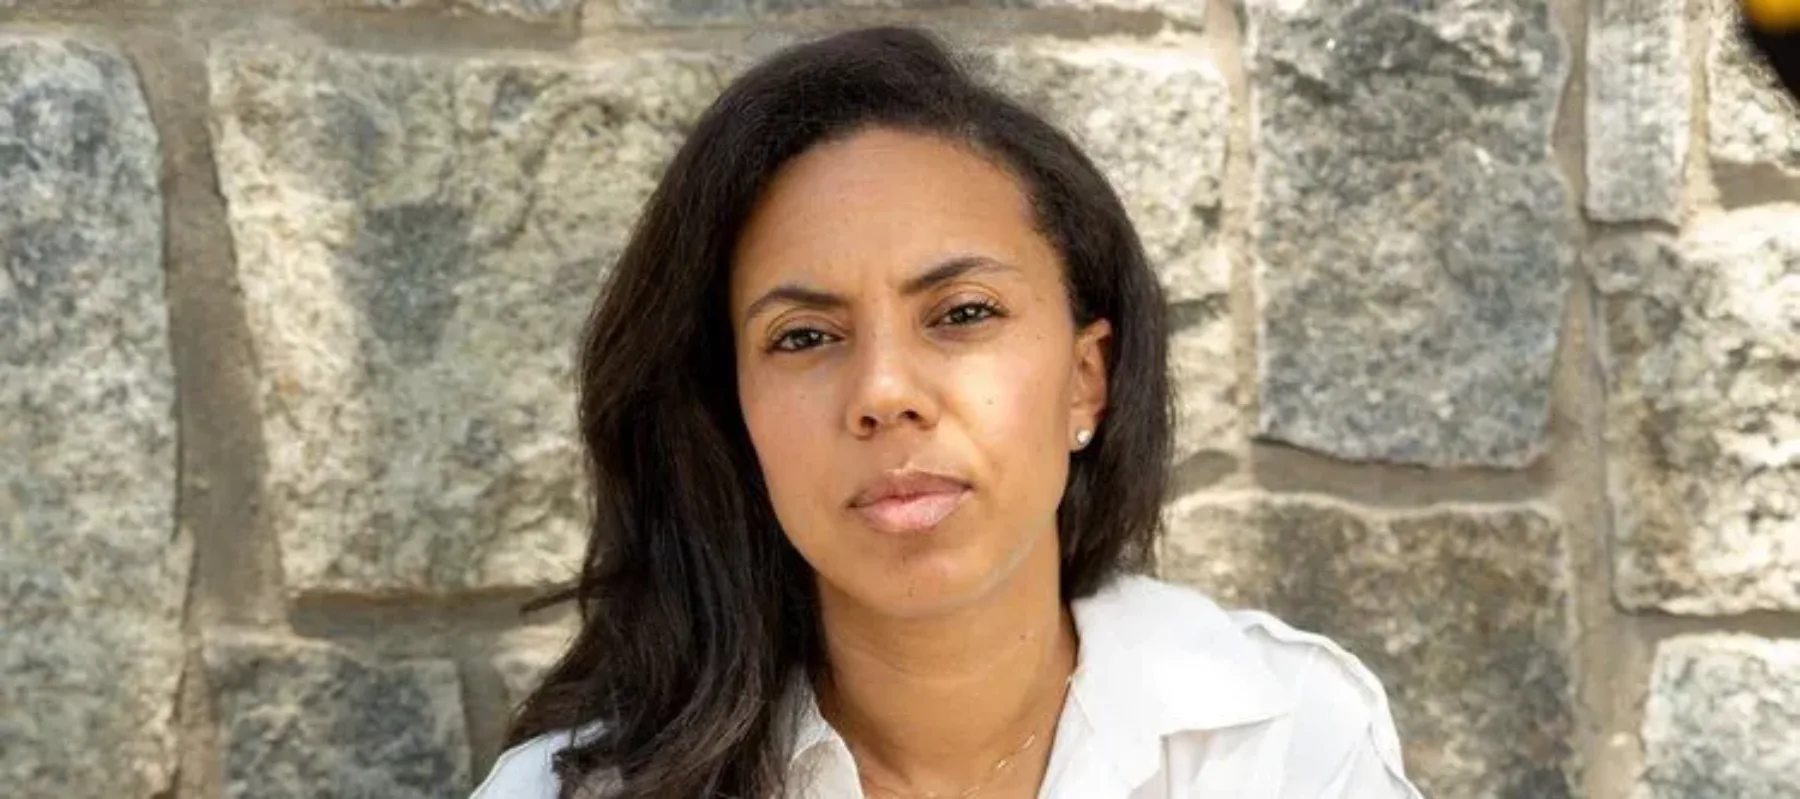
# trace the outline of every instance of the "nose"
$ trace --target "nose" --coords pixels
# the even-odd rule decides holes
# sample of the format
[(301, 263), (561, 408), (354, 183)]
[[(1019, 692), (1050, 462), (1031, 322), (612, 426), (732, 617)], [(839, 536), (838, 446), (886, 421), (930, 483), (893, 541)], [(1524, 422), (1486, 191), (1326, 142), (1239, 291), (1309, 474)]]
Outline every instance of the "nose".
[(849, 431), (858, 438), (870, 438), (884, 431), (911, 425), (928, 430), (937, 423), (939, 408), (925, 377), (921, 354), (915, 353), (900, 336), (889, 334), (866, 337), (858, 341), (849, 378), (852, 382), (845, 420)]

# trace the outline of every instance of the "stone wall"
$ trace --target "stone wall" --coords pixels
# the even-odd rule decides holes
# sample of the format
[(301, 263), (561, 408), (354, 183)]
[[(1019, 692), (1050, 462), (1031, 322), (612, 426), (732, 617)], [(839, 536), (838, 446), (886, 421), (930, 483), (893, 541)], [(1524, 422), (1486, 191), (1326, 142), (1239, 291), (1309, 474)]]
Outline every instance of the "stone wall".
[(1433, 797), (1800, 796), (1800, 115), (1732, 39), (1727, 0), (317, 0), (0, 0), (0, 703), (0, 792), (25, 797), (447, 797), (463, 795), (496, 757), (505, 714), (568, 636), (567, 612), (520, 615), (519, 603), (569, 574), (582, 544), (569, 385), (572, 347), (585, 304), (688, 121), (749, 58), (823, 29), (874, 22), (920, 22), (964, 42), (986, 70), (1081, 139), (1126, 196), (1175, 303), (1180, 442), (1163, 573), (1339, 638), (1387, 681), (1414, 776)]

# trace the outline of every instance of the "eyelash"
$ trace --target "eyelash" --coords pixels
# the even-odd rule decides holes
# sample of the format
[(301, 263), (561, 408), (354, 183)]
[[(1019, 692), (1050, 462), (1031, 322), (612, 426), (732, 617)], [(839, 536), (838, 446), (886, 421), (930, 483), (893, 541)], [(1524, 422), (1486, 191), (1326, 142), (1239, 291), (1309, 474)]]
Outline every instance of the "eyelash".
[(1003, 316), (1002, 310), (996, 303), (984, 298), (957, 304), (947, 311), (942, 318), (947, 319), (965, 309), (973, 309), (980, 312), (980, 316), (974, 319), (961, 322), (952, 322), (948, 323), (957, 326), (965, 326), (992, 318)]
[[(823, 344), (836, 337), (815, 328), (803, 327), (784, 331), (773, 340), (767, 349), (772, 353), (798, 353), (807, 351)], [(979, 315), (975, 318), (962, 321), (945, 321), (941, 323), (956, 327), (965, 327), (990, 319), (1004, 316), (1004, 310), (991, 300), (981, 299), (957, 304), (944, 313), (939, 319), (947, 320), (962, 311), (973, 310)], [(795, 337), (802, 335), (812, 339), (813, 343), (799, 346), (789, 346)]]
[(805, 334), (813, 338), (822, 340), (831, 336), (815, 328), (796, 328), (783, 332), (775, 338), (768, 348), (770, 352), (779, 353), (797, 353), (812, 349), (825, 342), (819, 341), (811, 345), (795, 347), (786, 345), (797, 336)]

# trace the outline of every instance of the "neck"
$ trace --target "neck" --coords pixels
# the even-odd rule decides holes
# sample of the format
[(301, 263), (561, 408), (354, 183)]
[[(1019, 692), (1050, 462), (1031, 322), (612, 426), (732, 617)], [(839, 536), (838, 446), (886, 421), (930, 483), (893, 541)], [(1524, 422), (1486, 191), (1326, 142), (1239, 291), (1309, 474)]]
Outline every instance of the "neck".
[[(1068, 679), (1076, 663), (1077, 641), (1072, 621), (1061, 601), (1055, 546), (1038, 546), (1020, 567), (988, 596), (970, 606), (927, 619), (898, 619), (876, 613), (820, 583), (821, 617), (829, 666), (819, 691), (821, 711), (850, 744), (866, 780), (892, 790), (953, 795), (986, 780), (1035, 788), (1045, 766)], [(1006, 771), (997, 777), (994, 764), (1010, 756)], [(1022, 752), (1019, 748), (1034, 735), (1036, 741)]]

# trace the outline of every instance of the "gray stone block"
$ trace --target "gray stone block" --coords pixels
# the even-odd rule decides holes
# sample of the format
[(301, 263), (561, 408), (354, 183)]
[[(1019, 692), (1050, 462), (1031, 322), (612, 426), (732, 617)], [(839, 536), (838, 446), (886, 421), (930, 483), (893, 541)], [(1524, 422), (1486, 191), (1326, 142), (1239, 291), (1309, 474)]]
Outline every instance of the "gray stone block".
[(1264, 436), (1341, 458), (1445, 466), (1521, 467), (1543, 451), (1553, 364), (1578, 221), (1571, 195), (1552, 156), (1550, 137), (1567, 70), (1567, 53), (1546, 1), (1251, 0), (1247, 4), (1254, 166), (1251, 251), (1258, 307), (1259, 431)]
[(1764, 639), (1741, 635), (1699, 635), (1670, 639), (1657, 646), (1644, 722), (1645, 769), (1634, 796), (1638, 799), (1689, 799), (1693, 797), (1731, 797), (1735, 799), (1783, 799), (1800, 795), (1800, 641)]
[(1788, 204), (1749, 209), (1699, 218), (1679, 240), (1650, 236), (1624, 238), (1601, 244), (1591, 258), (1595, 279), (1604, 294), (1610, 356), (1608, 433), (1615, 514), (1615, 586), (1622, 605), (1693, 614), (1728, 614), (1760, 609), (1800, 610), (1800, 310), (1800, 206)]
[(581, 0), (456, 0), (455, 9), (529, 22), (553, 22), (571, 19), (581, 4)]
[[(530, 23), (553, 23), (573, 20), (582, 0), (327, 0), (319, 5), (344, 9), (398, 10), (415, 9), (445, 9), (452, 16), (482, 15)], [(194, 0), (0, 0), (0, 9), (17, 8), (59, 10), (95, 8), (166, 11), (208, 5)], [(281, 3), (243, 3), (214, 4), (225, 7), (280, 9)]]
[(1175, 391), (1175, 423), (1173, 456), (1177, 463), (1202, 452), (1229, 452), (1242, 445), (1245, 439), (1242, 414), (1238, 402), (1239, 380), (1233, 334), (1225, 297), (1221, 295), (1212, 302), (1177, 305), (1171, 315), (1174, 323), (1169, 342), (1170, 375)]
[(159, 143), (133, 68), (119, 53), (69, 40), (0, 35), (0, 784), (7, 795), (72, 797), (148, 796), (168, 789), (177, 759), (174, 708), (183, 662), (181, 619), (191, 561), (191, 541), (177, 529), (175, 392), (165, 300)]
[(293, 592), (441, 592), (548, 584), (568, 577), (580, 558), (585, 537), (575, 425), (572, 360), (581, 323), (630, 226), (692, 120), (722, 86), (725, 70), (720, 56), (665, 51), (598, 57), (580, 63), (477, 57), (456, 60), (357, 54), (294, 43), (218, 46), (210, 58), (218, 166), (258, 361), (268, 462), (265, 510), (279, 538), (287, 588)]
[(1572, 688), (1570, 594), (1564, 525), (1535, 508), (1449, 509), (1378, 518), (1323, 501), (1249, 495), (1195, 496), (1171, 505), (1161, 560), (1164, 576), (1205, 590), (1226, 606), (1265, 608), (1296, 627), (1328, 635), (1363, 660), (1383, 682), (1392, 702), (1408, 772), (1426, 796), (1442, 799), (1528, 796), (1540, 799), (1575, 796), (1574, 699)]
[(922, 11), (964, 9), (1002, 10), (1007, 9), (1044, 9), (1092, 12), (1114, 11), (1155, 13), (1185, 25), (1197, 27), (1202, 24), (1206, 6), (1205, 0), (617, 0), (619, 9), (627, 19), (651, 24), (684, 25), (761, 20), (797, 13), (872, 10), (905, 10)]
[[(383, 10), (398, 10), (428, 8), (447, 8), (452, 15), (480, 15), (531, 23), (553, 23), (573, 20), (583, 0), (333, 0), (336, 4), (344, 7)], [(173, 0), (135, 0), (139, 2), (169, 3)]]
[(1772, 72), (1748, 46), (1737, 31), (1741, 18), (1737, 0), (1713, 0), (1707, 62), (1708, 98), (1708, 132), (1710, 153), (1715, 165), (1771, 167), (1791, 175), (1800, 175), (1800, 104), (1779, 87)]
[(1690, 136), (1692, 93), (1686, 46), (1686, 0), (1596, 0), (1590, 7), (1586, 120), (1587, 213), (1594, 219), (1613, 222), (1653, 220), (1674, 223), (1681, 217), (1683, 177)]
[(230, 630), (213, 631), (204, 652), (208, 683), (217, 709), (225, 795), (231, 799), (332, 796), (353, 799), (462, 798), (471, 788), (468, 743), (456, 664), (441, 660), (380, 661), (347, 653), (332, 646)]

